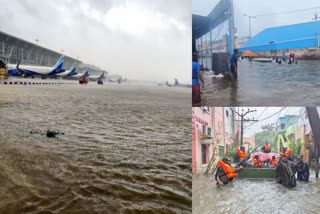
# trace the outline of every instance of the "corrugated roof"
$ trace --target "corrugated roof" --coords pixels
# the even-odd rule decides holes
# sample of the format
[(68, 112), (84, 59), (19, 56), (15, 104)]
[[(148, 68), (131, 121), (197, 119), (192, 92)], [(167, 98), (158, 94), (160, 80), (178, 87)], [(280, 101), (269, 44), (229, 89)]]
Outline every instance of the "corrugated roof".
[(319, 23), (318, 21), (317, 26), (315, 22), (306, 22), (308, 23), (303, 23), (291, 25), (283, 26), (268, 28), (264, 30), (246, 42), (244, 44), (240, 51), (249, 50), (256, 51), (279, 50), (301, 48), (308, 48), (315, 47), (316, 43), (315, 38), (315, 32), (317, 28), (318, 32), (318, 36), (320, 32)]
[(230, 11), (230, 1), (228, 0), (220, 0), (219, 2), (211, 11), (207, 16), (202, 16), (194, 14), (192, 14), (192, 36), (195, 40), (207, 33), (212, 29), (219, 25), (229, 17), (229, 14), (225, 12)]

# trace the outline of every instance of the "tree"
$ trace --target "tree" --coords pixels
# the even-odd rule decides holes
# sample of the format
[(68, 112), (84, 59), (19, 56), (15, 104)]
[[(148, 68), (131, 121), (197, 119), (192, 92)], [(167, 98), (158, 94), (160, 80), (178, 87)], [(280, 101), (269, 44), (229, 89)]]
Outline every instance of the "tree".
[(276, 145), (273, 141), (274, 137), (274, 124), (268, 124), (261, 126), (261, 128), (263, 131), (256, 133), (255, 137), (256, 145), (262, 145), (266, 143), (266, 142), (271, 146), (272, 150), (272, 151), (276, 151)]

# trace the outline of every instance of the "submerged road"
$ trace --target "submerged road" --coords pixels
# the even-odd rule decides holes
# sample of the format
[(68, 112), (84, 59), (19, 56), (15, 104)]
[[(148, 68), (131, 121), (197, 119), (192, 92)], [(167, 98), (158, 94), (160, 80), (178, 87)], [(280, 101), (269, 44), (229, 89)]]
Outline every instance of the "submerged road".
[(259, 180), (237, 179), (229, 185), (218, 188), (215, 184), (214, 176), (194, 175), (192, 183), (192, 212), (199, 214), (209, 214), (213, 213), (218, 214), (230, 213), (241, 214), (251, 214), (262, 213), (266, 214), (277, 213), (281, 214), (310, 213), (319, 213), (320, 207), (320, 179), (316, 180), (314, 172), (311, 171), (309, 183), (297, 182), (297, 187), (289, 189), (280, 184), (275, 183), (273, 180)]
[[(190, 123), (191, 119), (190, 108), (191, 89), (171, 88), (137, 84), (106, 84), (102, 86), (92, 83), (84, 86), (78, 85), (0, 85), (0, 190), (0, 213), (187, 213), (191, 213), (191, 140)], [(46, 131), (46, 129), (64, 132), (56, 139), (37, 134), (30, 134), (30, 131)]]
[(238, 63), (238, 81), (234, 82), (224, 79), (218, 79), (207, 76), (205, 80), (205, 87), (202, 92), (202, 105), (213, 106), (236, 106), (240, 105), (251, 106), (287, 106), (285, 105), (294, 106), (300, 105), (303, 106), (311, 106), (320, 105), (320, 61), (306, 61), (300, 60), (297, 65), (293, 65), (272, 63), (266, 63), (242, 61)]

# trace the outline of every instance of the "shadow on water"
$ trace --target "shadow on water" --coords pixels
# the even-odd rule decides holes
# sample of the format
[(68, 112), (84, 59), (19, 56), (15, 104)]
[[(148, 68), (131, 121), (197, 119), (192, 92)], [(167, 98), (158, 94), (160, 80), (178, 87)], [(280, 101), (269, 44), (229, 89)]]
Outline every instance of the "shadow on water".
[(192, 183), (192, 205), (193, 213), (202, 214), (209, 214), (214, 212), (218, 214), (229, 213), (281, 213), (285, 214), (290, 213), (317, 213), (320, 209), (320, 199), (319, 195), (320, 191), (320, 180), (316, 180), (314, 172), (311, 173), (309, 183), (299, 182), (297, 183), (297, 187), (289, 189), (277, 183), (273, 180), (259, 180), (237, 179), (229, 185), (218, 188), (215, 184), (214, 176), (194, 175)]
[(320, 105), (320, 90), (316, 90), (320, 88), (320, 61), (308, 61), (300, 60), (297, 65), (293, 65), (272, 63), (265, 63), (242, 61), (238, 63), (238, 79), (237, 84), (232, 85), (225, 79), (218, 79), (207, 76), (206, 79), (206, 84), (203, 93), (203, 105), (228, 106), (235, 106), (240, 105), (253, 106), (257, 105), (266, 106), (274, 104), (278, 106), (290, 105), (294, 106), (298, 103), (303, 103), (303, 105)]
[[(86, 87), (76, 86), (34, 86), (30, 87), (20, 86), (0, 87), (0, 161), (0, 213), (191, 213), (191, 140), (190, 124), (191, 118), (189, 105), (191, 93), (187, 90), (146, 86), (105, 85), (101, 87), (90, 85)], [(47, 130), (48, 128), (66, 133), (57, 139), (35, 134), (30, 134), (30, 130)]]

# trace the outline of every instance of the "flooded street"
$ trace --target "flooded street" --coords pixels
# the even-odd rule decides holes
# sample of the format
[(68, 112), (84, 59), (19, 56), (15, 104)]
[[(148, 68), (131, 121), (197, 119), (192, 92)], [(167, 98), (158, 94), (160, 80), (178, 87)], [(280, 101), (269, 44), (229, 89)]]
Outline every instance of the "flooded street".
[(218, 188), (215, 184), (214, 176), (194, 175), (192, 184), (193, 186), (192, 203), (193, 213), (202, 214), (207, 214), (214, 213), (218, 214), (227, 213), (275, 213), (291, 214), (296, 213), (319, 213), (320, 207), (320, 199), (319, 195), (320, 191), (320, 179), (316, 180), (315, 177), (314, 171), (310, 171), (309, 183), (297, 182), (297, 187), (290, 189), (276, 183), (272, 180), (253, 180), (245, 179), (241, 180), (237, 179), (230, 185)]
[(229, 106), (227, 105), (235, 106), (239, 105), (254, 106), (279, 106), (283, 105), (292, 106), (301, 105), (308, 106), (319, 105), (320, 90), (316, 90), (320, 88), (320, 61), (306, 61), (300, 60), (297, 65), (293, 65), (272, 63), (249, 62), (247, 61), (238, 62), (238, 81), (233, 83), (225, 79), (218, 79), (207, 76), (205, 82), (205, 88), (203, 89), (202, 100), (203, 98), (202, 105)]
[[(92, 83), (87, 86), (73, 85), (56, 85), (10, 86), (0, 85), (0, 181), (0, 213), (191, 213), (191, 162), (190, 99), (191, 89), (159, 87), (150, 85), (108, 84), (101, 86)], [(63, 132), (57, 139), (44, 136), (40, 134), (30, 134), (30, 131), (40, 131), (44, 132), (48, 129)]]

